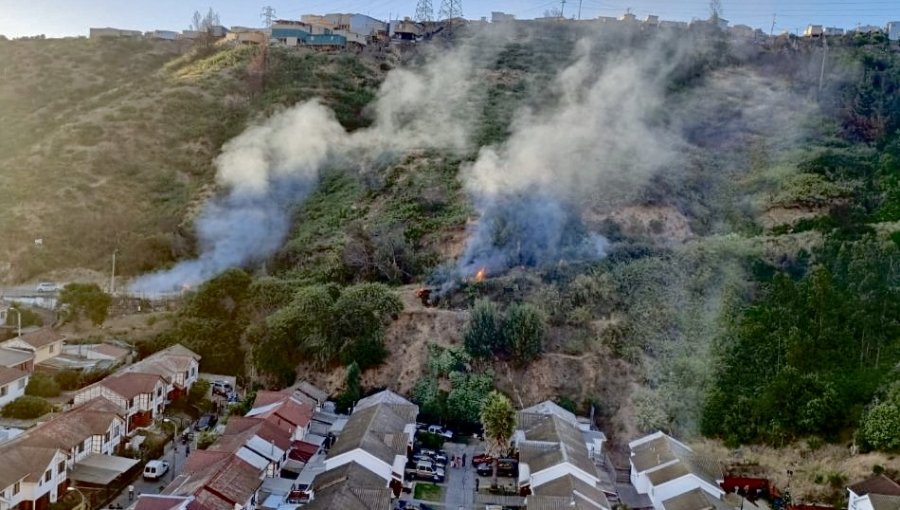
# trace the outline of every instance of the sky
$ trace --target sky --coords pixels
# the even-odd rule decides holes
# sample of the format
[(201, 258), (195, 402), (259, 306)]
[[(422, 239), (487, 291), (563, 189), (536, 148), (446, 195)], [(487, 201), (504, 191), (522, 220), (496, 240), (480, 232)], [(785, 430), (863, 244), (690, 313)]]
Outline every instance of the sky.
[[(195, 9), (205, 13), (210, 7), (219, 13), (222, 23), (227, 26), (260, 26), (262, 7), (271, 5), (279, 18), (294, 19), (305, 13), (358, 12), (382, 19), (414, 16), (417, 0), (145, 0), (0, 0), (0, 34), (15, 37), (43, 34), (52, 37), (87, 35), (90, 27), (108, 26), (146, 31), (155, 29), (168, 30), (186, 30)], [(809, 23), (849, 29), (861, 25), (884, 26), (887, 21), (900, 21), (900, 0), (721, 0), (725, 18), (733, 24), (744, 24), (770, 32), (774, 17), (774, 32), (801, 31)], [(563, 13), (568, 17), (577, 15), (580, 2), (582, 19), (600, 16), (621, 16), (628, 8), (641, 19), (650, 14), (660, 15), (660, 19), (689, 21), (693, 18), (706, 18), (709, 14), (709, 0), (566, 0)], [(491, 11), (503, 11), (524, 19), (542, 16), (549, 9), (561, 7), (561, 0), (461, 0), (464, 17), (475, 19), (490, 15)], [(442, 0), (431, 0), (435, 11), (439, 10)]]

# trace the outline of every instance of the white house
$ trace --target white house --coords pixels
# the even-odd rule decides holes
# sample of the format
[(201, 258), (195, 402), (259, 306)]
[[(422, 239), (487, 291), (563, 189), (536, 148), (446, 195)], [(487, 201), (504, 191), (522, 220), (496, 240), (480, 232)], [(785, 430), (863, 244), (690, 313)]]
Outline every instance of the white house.
[(277, 392), (269, 391), (258, 391), (253, 407), (246, 415), (247, 417), (258, 418), (268, 421), (289, 433), (291, 441), (299, 441), (305, 439), (315, 410), (311, 401), (304, 402), (300, 400), (301, 396), (296, 391), (286, 390)]
[(180, 344), (176, 344), (157, 352), (138, 362), (121, 369), (119, 373), (132, 373), (155, 374), (164, 378), (168, 385), (166, 392), (170, 400), (186, 394), (190, 387), (199, 379), (199, 364), (201, 357)]
[(34, 356), (34, 364), (38, 364), (51, 358), (59, 355), (62, 351), (63, 344), (65, 337), (57, 332), (49, 328), (41, 328), (3, 342), (0, 346), (8, 348), (31, 352)]
[(0, 366), (0, 407), (4, 406), (9, 403), (25, 394), (25, 389), (28, 383), (29, 374), (19, 369)]
[(60, 449), (28, 446), (24, 445), (17, 439), (0, 446), (0, 494), (8, 508), (26, 507), (36, 509), (47, 509), (51, 503), (55, 503), (67, 478), (67, 466), (65, 454)]
[(125, 373), (111, 376), (78, 391), (73, 398), (75, 406), (82, 405), (95, 398), (103, 397), (114, 403), (125, 416), (127, 426), (125, 434), (129, 434), (135, 429), (149, 426), (158, 415), (164, 410), (166, 399), (167, 382), (162, 376), (155, 374), (133, 373)]
[(639, 493), (648, 495), (656, 510), (664, 510), (666, 501), (699, 488), (718, 501), (724, 497), (724, 492), (719, 485), (724, 477), (720, 466), (715, 462), (699, 457), (686, 445), (661, 432), (657, 432), (629, 443), (630, 451), (631, 483)]
[(900, 484), (880, 473), (848, 487), (848, 510), (897, 510), (900, 506)]
[(123, 414), (113, 402), (103, 397), (98, 397), (53, 418), (26, 432), (19, 441), (23, 445), (58, 449), (66, 452), (68, 465), (71, 469), (76, 464), (92, 454), (115, 455), (117, 447), (122, 444), (125, 437), (126, 422)]
[(265, 470), (268, 477), (276, 477), (280, 475), (281, 468), (287, 459), (292, 445), (292, 441), (290, 433), (265, 419), (249, 417), (231, 417), (222, 435), (214, 444), (209, 447), (209, 451), (220, 451), (237, 452), (242, 459)]
[(529, 508), (559, 508), (563, 507), (603, 509), (608, 510), (612, 507), (600, 486), (600, 474), (591, 459), (589, 447), (602, 448), (602, 441), (599, 446), (589, 445), (575, 415), (552, 402), (547, 401), (521, 411), (517, 421), (519, 428), (515, 434), (514, 441), (519, 453), (519, 490), (528, 494), (526, 503)]

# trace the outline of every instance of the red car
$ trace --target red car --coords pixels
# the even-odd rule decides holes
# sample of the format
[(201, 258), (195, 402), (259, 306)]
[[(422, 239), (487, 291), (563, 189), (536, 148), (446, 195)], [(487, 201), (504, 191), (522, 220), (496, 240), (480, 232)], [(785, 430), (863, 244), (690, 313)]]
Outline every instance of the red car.
[(486, 463), (490, 464), (493, 462), (494, 458), (486, 453), (480, 453), (482, 454), (477, 454), (472, 457), (472, 465), (476, 467), (482, 463)]

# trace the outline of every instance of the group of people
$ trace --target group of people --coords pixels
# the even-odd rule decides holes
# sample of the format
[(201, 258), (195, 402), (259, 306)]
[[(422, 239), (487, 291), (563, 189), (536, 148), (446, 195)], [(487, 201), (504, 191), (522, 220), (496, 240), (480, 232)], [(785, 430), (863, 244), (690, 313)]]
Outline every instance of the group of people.
[(465, 467), (466, 459), (466, 454), (464, 453), (461, 455), (453, 455), (450, 460), (451, 468), (460, 468)]

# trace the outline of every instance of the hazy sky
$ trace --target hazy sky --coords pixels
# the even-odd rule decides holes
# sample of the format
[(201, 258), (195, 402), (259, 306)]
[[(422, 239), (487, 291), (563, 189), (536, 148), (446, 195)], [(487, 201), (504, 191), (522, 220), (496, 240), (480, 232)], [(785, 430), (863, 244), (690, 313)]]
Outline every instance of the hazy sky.
[[(205, 0), (0, 0), (0, 33), (10, 37), (41, 34), (51, 37), (74, 35), (87, 35), (89, 27), (109, 26), (142, 30), (162, 29), (179, 30), (186, 29), (194, 10), (206, 11), (210, 7), (217, 11), (224, 25), (259, 26), (262, 6), (273, 6), (280, 18), (297, 18), (303, 13), (359, 12), (383, 19), (414, 15), (417, 0)], [(722, 0), (724, 17), (734, 24), (741, 23), (769, 31), (775, 14), (775, 32), (802, 30), (808, 22), (851, 29), (859, 24), (883, 26), (887, 21), (900, 20), (900, 0)], [(688, 21), (693, 18), (706, 18), (709, 12), (709, 0), (581, 0), (581, 17), (586, 18), (601, 16), (620, 16), (628, 7), (641, 18), (649, 14), (657, 14), (663, 19)], [(542, 16), (545, 10), (560, 6), (559, 0), (461, 0), (465, 17), (475, 19), (497, 10), (516, 14), (520, 19)], [(564, 11), (567, 16), (577, 14), (580, 0), (567, 0)], [(439, 9), (442, 0), (431, 0), (435, 10)]]

